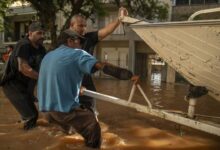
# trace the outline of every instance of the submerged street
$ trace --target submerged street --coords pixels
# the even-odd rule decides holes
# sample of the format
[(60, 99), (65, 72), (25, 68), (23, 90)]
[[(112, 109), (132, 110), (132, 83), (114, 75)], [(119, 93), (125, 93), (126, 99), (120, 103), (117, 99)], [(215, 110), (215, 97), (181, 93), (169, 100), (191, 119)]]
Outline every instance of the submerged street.
[[(0, 7), (0, 107), (0, 150), (93, 150), (89, 147), (97, 147), (103, 150), (220, 150), (220, 0), (139, 0), (121, 1), (107, 0), (103, 1), (95, 0), (54, 1), (36, 0), (0, 0)], [(96, 89), (97, 93), (84, 89), (84, 95), (96, 97), (96, 107), (94, 107), (94, 101), (88, 97), (84, 97), (78, 101), (79, 92), (83, 91), (80, 85), (84, 85), (88, 89)], [(52, 117), (48, 116), (48, 120), (56, 123), (49, 123), (42, 111), (50, 112)], [(101, 126), (102, 144), (100, 137), (100, 125)], [(88, 108), (85, 103), (93, 107)], [(38, 99), (34, 97), (38, 94)]]
[[(128, 150), (135, 149), (170, 150), (168, 149), (183, 150), (199, 150), (220, 149), (220, 137), (215, 136), (170, 122), (162, 119), (138, 112), (132, 109), (113, 104), (99, 100), (97, 100), (97, 109), (99, 113), (98, 117), (101, 124), (103, 140), (101, 149), (123, 149)], [(52, 124), (48, 124), (40, 115), (38, 122), (38, 127), (29, 131), (23, 131), (22, 124), (18, 122), (19, 118), (18, 114), (4, 95), (1, 89), (0, 98), (0, 150), (11, 149), (21, 150), (29, 148), (33, 150), (46, 149), (56, 150), (81, 149), (90, 149), (84, 146), (83, 138), (77, 134), (67, 135), (62, 132), (58, 126)], [(183, 84), (177, 84), (175, 85), (162, 83), (155, 77), (150, 81), (141, 81), (140, 84), (144, 91), (155, 108), (174, 110), (187, 111), (188, 104), (183, 98), (187, 92), (188, 86)], [(94, 79), (98, 92), (110, 95), (124, 99), (128, 99), (132, 85), (132, 82), (128, 81), (120, 81), (113, 79)], [(209, 96), (203, 96), (198, 102), (196, 109), (196, 114), (219, 116), (220, 112), (219, 108), (220, 104)], [(146, 105), (146, 101), (137, 90), (132, 101), (135, 102)], [(219, 119), (212, 119), (216, 122), (219, 122)]]

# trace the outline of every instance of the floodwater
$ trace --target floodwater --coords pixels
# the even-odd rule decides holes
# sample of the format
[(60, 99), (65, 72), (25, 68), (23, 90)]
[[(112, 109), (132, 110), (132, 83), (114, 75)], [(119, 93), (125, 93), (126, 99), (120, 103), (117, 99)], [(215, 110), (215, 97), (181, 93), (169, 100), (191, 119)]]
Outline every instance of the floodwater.
[[(220, 137), (212, 135), (186, 127), (178, 125), (178, 124), (145, 114), (136, 111), (132, 109), (99, 100), (97, 100), (97, 107), (99, 114), (98, 118), (101, 124), (103, 141), (102, 144), (101, 149), (117, 150), (197, 150), (220, 150)], [(15, 109), (11, 105), (0, 89), (0, 150), (22, 150), (26, 149), (37, 150), (71, 150), (90, 149), (85, 147), (82, 137), (77, 134), (67, 135), (62, 132), (58, 126), (52, 124), (48, 124), (45, 120), (40, 117), (38, 121), (38, 127), (29, 131), (23, 131), (22, 124), (17, 122), (19, 120), (19, 116)], [(149, 99), (152, 103), (154, 108), (168, 109), (173, 110), (187, 111), (187, 102), (182, 98), (186, 95), (188, 86), (181, 84), (165, 84), (160, 82), (160, 77), (156, 74), (152, 76), (152, 81), (141, 81), (140, 84)], [(124, 99), (128, 99), (132, 85), (131, 81), (120, 81), (113, 79), (94, 79), (98, 92), (118, 97)], [(220, 116), (220, 103), (208, 96), (203, 96), (198, 102), (195, 113), (205, 115)], [(147, 104), (144, 99), (138, 91), (136, 91), (132, 102), (143, 104)], [(219, 122), (215, 118), (214, 121)]]

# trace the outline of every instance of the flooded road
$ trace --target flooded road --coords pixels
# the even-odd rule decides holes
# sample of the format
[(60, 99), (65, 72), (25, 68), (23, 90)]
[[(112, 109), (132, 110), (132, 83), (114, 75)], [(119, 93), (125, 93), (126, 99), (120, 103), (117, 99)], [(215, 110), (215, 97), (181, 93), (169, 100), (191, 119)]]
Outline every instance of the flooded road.
[[(220, 137), (215, 136), (186, 127), (145, 114), (136, 111), (132, 109), (113, 104), (99, 100), (97, 100), (97, 108), (99, 113), (98, 117), (100, 121), (102, 130), (103, 141), (101, 149), (124, 150), (195, 150), (220, 150)], [(26, 149), (37, 150), (54, 150), (89, 149), (84, 146), (82, 137), (77, 134), (67, 135), (62, 132), (58, 126), (48, 123), (40, 117), (38, 121), (38, 127), (29, 131), (22, 131), (22, 123), (16, 123), (19, 119), (19, 115), (11, 105), (0, 89), (0, 150), (6, 150), (10, 149), (15, 150), (22, 150)], [(151, 81), (142, 81), (140, 84), (149, 99), (152, 103), (154, 108), (168, 109), (175, 110), (187, 111), (188, 103), (182, 99), (187, 92), (188, 85), (179, 84), (166, 84), (159, 82), (156, 75)], [(132, 85), (132, 83), (128, 81), (120, 81), (112, 79), (94, 79), (98, 92), (118, 97), (124, 99), (128, 99)], [(217, 116), (220, 116), (220, 103), (208, 96), (204, 96), (198, 101), (198, 105), (196, 108), (196, 113), (201, 114)], [(137, 90), (132, 101), (137, 103), (146, 104), (146, 102), (139, 92)]]

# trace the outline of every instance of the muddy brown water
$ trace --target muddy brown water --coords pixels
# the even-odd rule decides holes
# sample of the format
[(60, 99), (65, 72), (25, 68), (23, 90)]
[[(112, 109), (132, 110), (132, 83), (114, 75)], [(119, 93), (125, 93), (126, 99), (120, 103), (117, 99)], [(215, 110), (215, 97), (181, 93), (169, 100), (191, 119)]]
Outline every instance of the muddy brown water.
[[(132, 109), (99, 100), (97, 100), (97, 107), (99, 114), (98, 118), (101, 124), (103, 141), (100, 149), (125, 150), (206, 150), (220, 150), (220, 137), (215, 136), (170, 122), (162, 119), (138, 112)], [(4, 95), (1, 88), (0, 91), (0, 150), (22, 150), (26, 149), (37, 150), (53, 150), (90, 149), (84, 146), (83, 139), (79, 134), (65, 135), (57, 125), (49, 124), (43, 119), (41, 117), (38, 121), (38, 127), (29, 131), (22, 131), (22, 123), (16, 123), (19, 119), (19, 115)], [(155, 108), (187, 111), (187, 102), (183, 100), (183, 98), (187, 91), (188, 86), (183, 84), (168, 84), (162, 83), (157, 80), (153, 80), (151, 81), (141, 81), (140, 84), (143, 89)], [(97, 91), (124, 99), (128, 99), (132, 85), (132, 83), (128, 81), (120, 81), (112, 79), (95, 79)], [(208, 96), (204, 96), (198, 101), (198, 105), (195, 113), (216, 116), (220, 116), (220, 103)], [(141, 104), (146, 104), (146, 103), (140, 93), (137, 90), (132, 101)]]

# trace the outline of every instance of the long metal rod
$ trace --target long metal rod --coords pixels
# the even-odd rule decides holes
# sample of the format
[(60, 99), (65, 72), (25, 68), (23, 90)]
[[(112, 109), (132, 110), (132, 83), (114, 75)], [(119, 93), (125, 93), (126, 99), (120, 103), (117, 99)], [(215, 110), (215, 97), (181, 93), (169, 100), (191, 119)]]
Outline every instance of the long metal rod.
[(130, 95), (128, 101), (128, 102), (132, 102), (131, 101), (134, 95), (134, 93), (136, 89), (136, 85), (134, 84), (133, 84)]
[(131, 24), (129, 25), (133, 28), (151, 27), (158, 27), (175, 26), (192, 26), (196, 25), (194, 26), (203, 25), (219, 25), (220, 21), (220, 19), (204, 20), (188, 21), (167, 22), (150, 23), (145, 21), (139, 20), (134, 18), (128, 17), (124, 17), (124, 19), (122, 20), (124, 23)]
[(154, 109), (149, 108), (149, 107), (138, 104), (137, 103), (129, 102), (125, 100), (115, 97), (88, 90), (85, 89), (83, 93), (84, 95), (88, 96), (101, 100), (124, 106), (131, 108), (133, 108), (140, 112), (146, 113), (151, 115), (155, 116), (171, 121), (196, 129), (212, 134), (219, 136), (220, 136), (220, 127), (213, 125), (209, 125), (209, 124), (198, 121), (183, 117), (177, 114), (173, 114), (165, 111), (164, 110)]
[(137, 86), (142, 95), (148, 104), (149, 108), (152, 108), (152, 104), (151, 103), (145, 94), (143, 90), (139, 84), (137, 84)]

